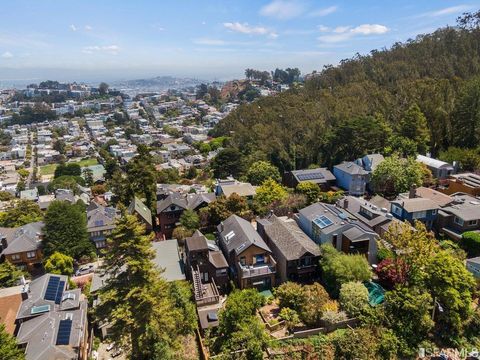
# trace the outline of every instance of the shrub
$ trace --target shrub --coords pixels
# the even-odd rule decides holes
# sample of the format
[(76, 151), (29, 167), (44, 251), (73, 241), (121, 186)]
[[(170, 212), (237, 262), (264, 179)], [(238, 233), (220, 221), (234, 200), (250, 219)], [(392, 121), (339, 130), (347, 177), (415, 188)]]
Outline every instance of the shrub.
[(480, 233), (474, 232), (466, 232), (462, 234), (461, 247), (467, 252), (469, 257), (473, 257), (480, 256)]
[(340, 291), (340, 295), (339, 300), (342, 308), (348, 315), (352, 317), (356, 317), (360, 315), (364, 312), (366, 307), (369, 305), (368, 300), (368, 290), (362, 283), (358, 282), (349, 282), (342, 285)]
[(344, 321), (348, 319), (346, 312), (342, 311), (337, 312), (328, 310), (330, 311), (325, 311), (322, 316), (322, 320), (331, 325)]

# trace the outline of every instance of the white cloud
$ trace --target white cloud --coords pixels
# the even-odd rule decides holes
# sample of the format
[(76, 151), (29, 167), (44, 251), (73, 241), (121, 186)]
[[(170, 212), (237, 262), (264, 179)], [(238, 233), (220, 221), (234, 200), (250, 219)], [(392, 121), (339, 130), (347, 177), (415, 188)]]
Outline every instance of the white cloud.
[(315, 10), (308, 15), (311, 17), (321, 17), (326, 16), (333, 13), (337, 11), (338, 7), (336, 6), (332, 6), (324, 8), (316, 10)]
[(73, 32), (77, 31), (77, 27), (73, 24), (71, 24), (69, 28), (72, 30), (70, 31), (75, 31)]
[(86, 31), (90, 31), (94, 29), (89, 25), (85, 25), (85, 27), (84, 27)]
[(2, 58), (7, 59), (13, 58), (13, 54), (11, 52), (7, 51), (5, 51), (1, 56)]
[(320, 25), (317, 27), (320, 32), (329, 32), (330, 30), (330, 28), (326, 26), (322, 25)]
[(204, 38), (200, 38), (198, 39), (194, 39), (193, 42), (198, 45), (199, 45), (220, 46), (225, 45), (228, 43), (224, 41), (219, 39)]
[(351, 29), (351, 33), (358, 34), (366, 35), (379, 34), (383, 34), (389, 31), (389, 30), (386, 26), (377, 24), (364, 24)]
[(244, 34), (255, 35), (268, 35), (269, 38), (276, 39), (279, 35), (277, 33), (265, 27), (261, 26), (252, 26), (247, 23), (233, 22), (228, 22), (223, 24), (225, 28), (229, 29), (230, 31), (237, 32)]
[(473, 8), (471, 5), (467, 5), (464, 4), (445, 8), (435, 11), (429, 13), (426, 15), (433, 17), (437, 17), (446, 15), (455, 14), (465, 11), (470, 10)]
[(341, 26), (337, 27), (332, 30), (328, 31), (329, 30), (323, 32), (330, 32), (329, 34), (323, 35), (318, 38), (321, 42), (328, 43), (333, 43), (345, 41), (351, 38), (356, 36), (360, 36), (379, 35), (387, 33), (390, 29), (384, 25), (376, 24), (363, 24), (356, 27), (346, 26)]
[(279, 0), (274, 0), (260, 9), (260, 14), (264, 16), (273, 17), (279, 19), (288, 19), (296, 17), (303, 14), (305, 10), (304, 6), (301, 2), (297, 1)]
[(119, 46), (115, 45), (107, 45), (105, 46), (87, 46), (83, 48), (82, 52), (89, 54), (98, 53), (108, 53), (114, 55), (118, 54), (119, 50), (120, 50)]

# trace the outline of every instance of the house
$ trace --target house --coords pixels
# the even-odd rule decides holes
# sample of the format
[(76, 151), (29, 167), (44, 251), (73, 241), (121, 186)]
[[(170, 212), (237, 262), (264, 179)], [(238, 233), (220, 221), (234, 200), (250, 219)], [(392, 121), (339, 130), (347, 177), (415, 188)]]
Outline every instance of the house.
[(272, 214), (265, 218), (257, 220), (257, 231), (265, 241), (272, 251), (272, 253), (277, 262), (277, 283), (282, 283), (288, 281), (308, 281), (318, 276), (318, 267), (320, 256), (320, 247), (300, 229), (294, 220), (284, 217), (280, 218)]
[(445, 179), (456, 172), (454, 166), (446, 162), (426, 156), (421, 155), (417, 155), (416, 161), (421, 163), (425, 165), (432, 173), (433, 177), (439, 179)]
[(442, 208), (438, 211), (438, 215), (436, 223), (436, 230), (440, 233), (442, 233), (454, 240), (460, 240), (463, 232), (480, 230), (480, 199), (474, 197), (466, 194), (454, 194), (453, 198), (453, 202), (449, 205)]
[(214, 243), (210, 243), (198, 229), (192, 236), (187, 238), (185, 244), (185, 254), (187, 270), (190, 279), (194, 279), (197, 272), (202, 283), (207, 283), (212, 282), (223, 289), (228, 283), (228, 264), (222, 252), (218, 249)]
[(211, 193), (191, 194), (183, 195), (175, 192), (164, 196), (160, 195), (161, 200), (157, 201), (157, 223), (159, 226), (160, 235), (165, 238), (171, 238), (175, 227), (179, 225), (179, 221), (181, 216), (185, 210), (198, 210), (215, 200), (215, 195)]
[(221, 248), (230, 266), (230, 270), (240, 289), (255, 287), (258, 289), (268, 289), (275, 285), (276, 263), (272, 255), (272, 251), (253, 227), (251, 223), (244, 219), (236, 215), (232, 215), (217, 226), (218, 234), (218, 240)]
[(467, 270), (471, 272), (473, 274), (476, 279), (480, 279), (480, 257), (474, 257), (476, 258), (471, 258), (466, 260), (466, 264)]
[(30, 223), (17, 228), (0, 228), (0, 243), (1, 257), (15, 265), (30, 272), (36, 272), (42, 270), (42, 261), (43, 257), (41, 245), (43, 222), (36, 222), (34, 223)]
[(336, 202), (338, 206), (346, 211), (379, 235), (382, 235), (384, 226), (392, 222), (393, 216), (388, 212), (390, 205), (388, 202), (388, 208), (384, 207), (381, 208), (364, 199), (352, 196), (346, 196)]
[(417, 188), (414, 184), (411, 188), (409, 193), (400, 194), (398, 198), (419, 198), (428, 199), (433, 201), (440, 207), (444, 207), (450, 204), (454, 201), (454, 198), (439, 191), (426, 187), (421, 186)]
[(170, 281), (184, 280), (186, 279), (184, 266), (183, 261), (180, 255), (178, 244), (176, 240), (164, 240), (166, 241), (154, 242), (152, 243), (152, 247), (155, 253), (155, 257), (153, 260), (154, 263), (158, 268), (163, 270), (162, 276), (165, 280)]
[(87, 231), (89, 235), (90, 239), (95, 245), (97, 249), (103, 249), (106, 245), (106, 240), (107, 236), (111, 234), (112, 231), (115, 227), (115, 223), (118, 217), (118, 214), (116, 209), (112, 207), (105, 207), (93, 201), (92, 201), (87, 209)]
[(464, 193), (469, 194), (473, 196), (480, 196), (480, 175), (472, 173), (463, 173), (461, 174), (452, 175), (444, 181), (446, 182), (445, 187), (439, 189), (439, 191), (443, 192), (444, 194), (451, 195), (455, 193)]
[(21, 191), (20, 194), (20, 199), (25, 200), (36, 201), (34, 202), (38, 201), (39, 196), (37, 187), (32, 189), (29, 189)]
[(152, 215), (151, 211), (147, 207), (141, 200), (136, 197), (134, 197), (129, 206), (128, 211), (131, 215), (135, 214), (140, 222), (144, 224), (147, 233), (149, 233), (153, 228)]
[(296, 216), (296, 220), (300, 228), (313, 240), (318, 244), (330, 243), (338, 250), (347, 253), (357, 253), (364, 254), (370, 263), (376, 263), (377, 245), (378, 234), (356, 218), (338, 206), (324, 203), (316, 203), (300, 210)]
[(16, 317), (17, 330), (16, 334), (17, 342), (21, 348), (25, 350), (25, 356), (27, 360), (48, 360), (53, 359), (60, 360), (87, 359), (88, 345), (87, 347), (88, 331), (87, 312), (89, 303), (79, 289), (68, 290), (68, 277), (63, 275), (46, 274), (25, 285), (22, 293), (23, 299)]
[(361, 196), (365, 194), (369, 180), (370, 172), (366, 171), (363, 167), (353, 162), (344, 162), (334, 166), (333, 171), (335, 178), (336, 176), (337, 185), (341, 188), (347, 191), (350, 195), (357, 196)]
[(439, 206), (435, 201), (429, 199), (417, 198), (409, 198), (407, 199), (400, 199), (391, 202), (391, 212), (393, 216), (402, 221), (408, 221), (413, 224), (415, 220), (424, 223), (427, 229), (431, 230), (438, 214)]
[(318, 185), (322, 190), (326, 191), (335, 185), (336, 178), (328, 169), (324, 168), (318, 168), (314, 169), (296, 170), (285, 172), (283, 178), (283, 183), (287, 186), (291, 188), (296, 188), (298, 184), (305, 182), (312, 182)]
[(24, 285), (15, 286), (6, 288), (0, 288), (0, 324), (4, 324), (6, 332), (11, 335), (15, 335), (16, 325), (16, 315), (21, 305), (23, 298), (22, 292), (23, 292)]
[(189, 277), (193, 284), (195, 301), (201, 330), (204, 331), (205, 329), (218, 326), (218, 313), (222, 306), (219, 288), (225, 290), (228, 280), (228, 264), (222, 252), (213, 244), (209, 242), (201, 232), (196, 231), (192, 236), (186, 239), (185, 248), (185, 254)]
[(224, 180), (217, 180), (215, 187), (215, 195), (218, 196), (225, 195), (223, 196), (228, 197), (234, 193), (240, 196), (248, 199), (252, 199), (256, 193), (256, 188), (249, 183), (240, 182), (230, 177)]

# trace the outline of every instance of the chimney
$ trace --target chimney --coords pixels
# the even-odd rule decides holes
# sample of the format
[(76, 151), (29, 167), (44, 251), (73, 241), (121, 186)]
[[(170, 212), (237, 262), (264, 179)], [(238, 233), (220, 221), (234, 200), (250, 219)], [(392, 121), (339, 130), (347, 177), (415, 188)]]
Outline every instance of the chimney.
[(416, 197), (416, 185), (414, 184), (412, 184), (410, 188), (409, 195), (409, 199), (412, 199)]
[(348, 209), (349, 202), (347, 197), (344, 199), (343, 206), (344, 209)]

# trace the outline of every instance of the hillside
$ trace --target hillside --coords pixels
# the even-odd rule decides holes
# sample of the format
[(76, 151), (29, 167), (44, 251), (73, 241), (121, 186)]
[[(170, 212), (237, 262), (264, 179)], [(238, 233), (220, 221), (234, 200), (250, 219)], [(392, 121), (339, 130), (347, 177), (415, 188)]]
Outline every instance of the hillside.
[(218, 125), (215, 132), (219, 135), (232, 134), (232, 146), (241, 150), (247, 164), (258, 159), (268, 159), (282, 170), (305, 167), (314, 163), (330, 166), (343, 160), (349, 160), (372, 151), (387, 153), (397, 151), (405, 155), (430, 151), (435, 155), (451, 146), (476, 148), (480, 142), (480, 33), (479, 25), (480, 12), (459, 18), (458, 27), (448, 27), (403, 43), (396, 43), (389, 49), (372, 51), (369, 55), (358, 55), (342, 62), (337, 66), (329, 66), (319, 73), (310, 76), (302, 89), (292, 90), (274, 97), (263, 98), (250, 105), (241, 106)]

